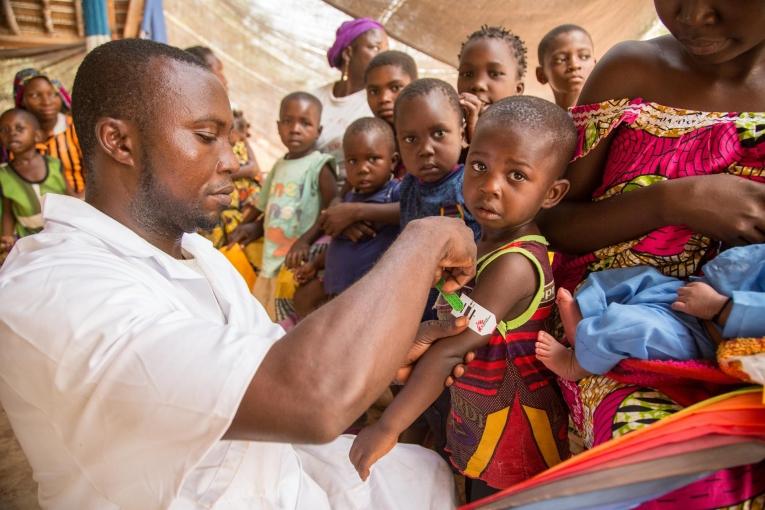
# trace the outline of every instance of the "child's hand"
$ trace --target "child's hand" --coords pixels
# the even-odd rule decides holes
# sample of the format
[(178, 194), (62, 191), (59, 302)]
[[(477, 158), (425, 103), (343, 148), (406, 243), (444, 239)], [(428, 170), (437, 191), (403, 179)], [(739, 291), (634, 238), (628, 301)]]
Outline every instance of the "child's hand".
[(719, 314), (727, 302), (728, 298), (714, 290), (711, 286), (705, 283), (696, 281), (688, 284), (678, 290), (678, 296), (675, 302), (671, 306), (672, 309), (678, 311), (703, 319), (710, 320), (718, 314)]
[(285, 261), (286, 268), (295, 269), (305, 262), (307, 262), (309, 257), (310, 245), (305, 241), (299, 238), (292, 246), (286, 256)]
[(465, 130), (466, 142), (470, 143), (472, 139), (478, 119), (483, 110), (485, 105), (478, 97), (471, 93), (465, 92), (459, 95), (459, 102), (465, 114), (466, 123)]
[(15, 243), (15, 236), (2, 236), (0, 239), (0, 252), (9, 252)]
[(308, 262), (298, 267), (293, 270), (293, 274), (296, 281), (301, 286), (315, 278), (317, 271), (316, 267), (312, 262)]
[(342, 231), (343, 236), (355, 243), (367, 238), (372, 238), (376, 236), (376, 231), (366, 222), (358, 222), (349, 226), (349, 227)]
[(246, 245), (257, 240), (257, 226), (252, 223), (243, 223), (238, 225), (228, 237), (229, 241), (229, 246), (235, 244)]
[(365, 481), (369, 476), (371, 466), (378, 460), (386, 454), (395, 446), (399, 435), (387, 430), (378, 422), (373, 425), (362, 429), (352, 444), (349, 454), (350, 460), (357, 471), (361, 479)]
[(325, 234), (335, 237), (341, 233), (352, 224), (359, 220), (356, 216), (357, 210), (356, 204), (352, 203), (339, 203), (330, 207), (322, 212), (319, 219), (319, 224)]

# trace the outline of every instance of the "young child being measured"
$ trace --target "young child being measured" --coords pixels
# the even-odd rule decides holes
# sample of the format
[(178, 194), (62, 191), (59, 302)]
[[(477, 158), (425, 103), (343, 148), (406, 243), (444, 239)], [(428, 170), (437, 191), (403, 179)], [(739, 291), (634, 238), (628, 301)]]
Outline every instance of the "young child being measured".
[(728, 249), (702, 267), (704, 277), (692, 278), (690, 283), (680, 279), (663, 275), (653, 267), (641, 266), (608, 270), (590, 274), (574, 296), (565, 289), (559, 289), (557, 301), (566, 336), (576, 349), (568, 349), (544, 331), (540, 331), (536, 349), (537, 357), (551, 370), (564, 379), (577, 380), (588, 375), (608, 373), (620, 360), (628, 358), (665, 360), (683, 360), (715, 357), (717, 335), (714, 329), (711, 336), (700, 320), (712, 321), (723, 338), (765, 336), (765, 243)]
[[(452, 410), (447, 423), (447, 452), (453, 465), (466, 476), (497, 490), (528, 478), (569, 456), (567, 434), (568, 414), (553, 376), (534, 356), (534, 341), (553, 310), (555, 293), (545, 240), (534, 221), (539, 211), (556, 205), (567, 192), (569, 184), (562, 176), (575, 148), (576, 134), (573, 122), (563, 109), (539, 98), (521, 96), (503, 99), (489, 107), (479, 119), (467, 159), (463, 188), (466, 207), (481, 225), (477, 274), (469, 298), (495, 317), (496, 327), (480, 334), (470, 329), (434, 344), (417, 364), (410, 378), (377, 423), (360, 431), (351, 449), (349, 458), (364, 480), (373, 464), (394, 446), (399, 435), (442, 393), (444, 379), (468, 351), (475, 351), (475, 359), (467, 364), (465, 374), (450, 387)], [(399, 137), (410, 136), (404, 126), (400, 126)]]

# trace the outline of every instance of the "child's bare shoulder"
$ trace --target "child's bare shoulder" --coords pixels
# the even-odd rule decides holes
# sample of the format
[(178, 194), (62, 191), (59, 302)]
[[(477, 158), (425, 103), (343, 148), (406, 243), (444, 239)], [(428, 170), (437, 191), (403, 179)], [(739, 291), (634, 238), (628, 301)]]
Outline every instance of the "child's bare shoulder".
[(660, 76), (663, 68), (667, 50), (671, 48), (671, 42), (664, 37), (644, 41), (625, 41), (615, 45), (599, 60), (587, 81), (578, 101), (579, 104), (591, 104), (613, 99), (641, 97), (655, 80), (661, 80)]
[[(535, 267), (528, 257), (520, 253), (511, 252), (501, 255), (489, 263), (480, 273), (474, 294), (493, 293), (490, 299), (494, 300), (499, 299), (508, 302), (515, 302), (520, 299), (531, 295), (535, 292), (539, 279)], [(500, 293), (495, 294), (498, 289), (502, 289)]]

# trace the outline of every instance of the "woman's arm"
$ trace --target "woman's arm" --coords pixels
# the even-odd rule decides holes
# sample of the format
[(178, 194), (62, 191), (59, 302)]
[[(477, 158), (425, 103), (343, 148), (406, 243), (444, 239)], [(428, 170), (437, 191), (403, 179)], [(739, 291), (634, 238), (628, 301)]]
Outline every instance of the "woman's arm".
[[(350, 458), (363, 480), (367, 478), (371, 465), (388, 452), (395, 444), (400, 434), (416, 420), (443, 390), (444, 379), (450, 374), (454, 366), (461, 362), (466, 353), (486, 344), (491, 336), (481, 336), (471, 330), (466, 330), (458, 335), (442, 340), (429, 350), (416, 365), (410, 379), (377, 423), (361, 431), (351, 449)], [(529, 305), (537, 286), (538, 276), (527, 258), (519, 254), (508, 254), (497, 259), (484, 272), (480, 281), (471, 294), (472, 299), (494, 313), (498, 319), (520, 315)]]
[[(618, 243), (635, 239), (665, 225), (684, 225), (692, 230), (733, 245), (765, 241), (765, 186), (731, 175), (707, 175), (663, 181), (647, 187), (592, 202), (592, 194), (601, 184), (613, 132), (588, 154), (569, 165), (566, 175), (572, 186), (563, 202), (554, 208), (542, 212), (537, 221), (554, 249), (569, 253), (586, 253)], [(579, 104), (599, 103), (605, 100), (651, 96), (654, 85), (645, 81), (659, 72), (657, 45), (652, 42), (632, 42), (618, 44), (599, 62), (588, 80), (580, 97)]]

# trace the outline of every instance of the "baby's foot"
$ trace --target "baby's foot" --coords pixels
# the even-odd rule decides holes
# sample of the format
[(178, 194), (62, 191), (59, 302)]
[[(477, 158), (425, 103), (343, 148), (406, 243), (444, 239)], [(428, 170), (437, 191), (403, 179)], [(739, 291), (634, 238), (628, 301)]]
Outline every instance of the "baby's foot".
[(536, 357), (550, 370), (563, 379), (574, 381), (578, 380), (590, 374), (580, 366), (576, 359), (574, 351), (565, 347), (553, 337), (544, 331), (539, 331), (537, 340), (535, 347)]
[(566, 337), (571, 345), (575, 345), (576, 328), (578, 324), (582, 319), (582, 315), (579, 306), (571, 293), (566, 288), (559, 288), (557, 293), (556, 302), (560, 313), (561, 321), (565, 331)]

